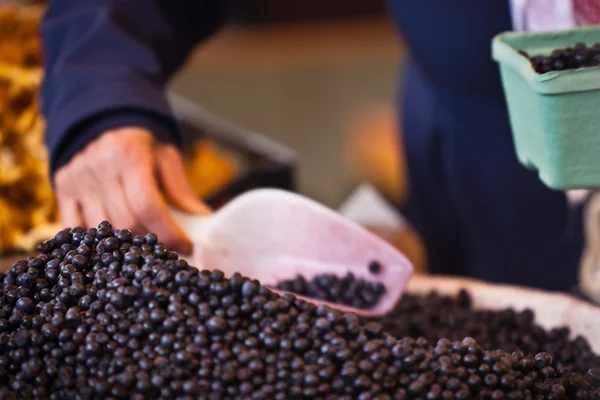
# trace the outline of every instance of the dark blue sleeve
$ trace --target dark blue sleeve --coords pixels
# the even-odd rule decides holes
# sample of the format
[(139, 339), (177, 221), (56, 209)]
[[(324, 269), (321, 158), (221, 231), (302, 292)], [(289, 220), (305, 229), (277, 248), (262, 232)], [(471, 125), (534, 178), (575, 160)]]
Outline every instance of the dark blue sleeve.
[(42, 110), (47, 120), (46, 141), (50, 155), (50, 165), (52, 174), (76, 153), (107, 129), (131, 125), (150, 129), (159, 139), (175, 144), (180, 144), (179, 131), (163, 91), (167, 81), (186, 59), (195, 44), (215, 31), (225, 19), (225, 0), (54, 0), (50, 1), (41, 26), (45, 64), (45, 76), (42, 88)]

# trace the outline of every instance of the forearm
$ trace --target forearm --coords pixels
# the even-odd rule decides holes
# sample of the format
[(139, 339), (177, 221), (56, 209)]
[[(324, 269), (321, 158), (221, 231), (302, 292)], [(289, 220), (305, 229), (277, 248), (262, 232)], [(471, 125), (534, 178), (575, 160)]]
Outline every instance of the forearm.
[[(113, 0), (56, 0), (50, 3), (42, 24), (42, 35), (45, 54), (46, 74), (42, 90), (42, 108), (47, 120), (46, 141), (50, 152), (52, 172), (107, 128), (135, 124), (152, 131), (161, 139), (175, 144), (179, 142), (178, 130), (167, 101), (163, 93), (164, 87), (170, 77), (184, 61), (195, 43), (216, 29), (223, 19), (224, 11), (220, 1), (184, 1), (167, 3), (156, 0), (135, 1)], [(192, 11), (200, 13), (193, 18), (189, 15)]]

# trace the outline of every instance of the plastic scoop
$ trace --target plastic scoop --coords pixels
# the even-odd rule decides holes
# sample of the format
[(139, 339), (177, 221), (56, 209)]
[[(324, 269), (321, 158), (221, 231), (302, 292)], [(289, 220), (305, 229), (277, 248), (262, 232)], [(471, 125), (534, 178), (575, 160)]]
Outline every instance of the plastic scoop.
[[(297, 194), (273, 189), (260, 189), (248, 192), (236, 198), (210, 216), (192, 216), (171, 209), (173, 216), (194, 243), (193, 263), (197, 268), (220, 269), (228, 276), (236, 272), (251, 278), (260, 280), (262, 284), (273, 287), (279, 282), (301, 275), (310, 281), (316, 275), (327, 273), (342, 277), (351, 271), (356, 278), (371, 282), (383, 282), (387, 290), (372, 309), (360, 309), (326, 302), (302, 296), (297, 296), (314, 304), (327, 304), (340, 310), (367, 316), (383, 315), (395, 306), (412, 274), (413, 268), (408, 259), (391, 245), (365, 229), (324, 206)], [(382, 269), (376, 274), (370, 272), (368, 266), (371, 261), (378, 261)]]

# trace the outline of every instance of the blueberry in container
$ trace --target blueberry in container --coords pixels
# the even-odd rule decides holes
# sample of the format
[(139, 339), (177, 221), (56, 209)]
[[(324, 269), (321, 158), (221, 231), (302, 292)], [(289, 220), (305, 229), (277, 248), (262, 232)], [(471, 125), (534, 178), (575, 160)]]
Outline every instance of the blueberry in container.
[(509, 32), (501, 33), (493, 39), (492, 54), (499, 66), (510, 118), (517, 155), (520, 162), (527, 167), (538, 172), (541, 179), (546, 185), (554, 189), (562, 190), (600, 186), (600, 66), (549, 72), (541, 74), (535, 71), (529, 59), (518, 52), (523, 51), (530, 55), (550, 55), (553, 50), (583, 43), (590, 46), (600, 41), (600, 25), (557, 32), (523, 33)]

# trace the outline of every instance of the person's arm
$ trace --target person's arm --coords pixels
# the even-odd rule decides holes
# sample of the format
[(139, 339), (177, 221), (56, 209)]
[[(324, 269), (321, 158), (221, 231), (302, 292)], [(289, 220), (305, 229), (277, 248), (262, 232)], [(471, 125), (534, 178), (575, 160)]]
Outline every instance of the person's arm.
[(165, 83), (184, 61), (195, 43), (212, 33), (224, 21), (224, 0), (52, 0), (41, 25), (46, 69), (42, 92), (42, 110), (47, 120), (46, 141), (50, 152), (51, 168), (63, 225), (93, 227), (103, 220), (111, 220), (119, 229), (127, 228), (135, 232), (153, 231), (166, 243), (184, 251), (189, 250), (189, 242), (170, 216), (161, 193), (162, 188), (169, 202), (185, 211), (198, 213), (206, 210), (194, 194), (185, 177), (181, 156), (175, 147), (180, 141), (177, 125), (163, 93)]
[(212, 33), (223, 22), (225, 11), (224, 0), (182, 0), (172, 1), (150, 0), (52, 0), (42, 22), (42, 35), (46, 71), (42, 91), (42, 109), (47, 119), (46, 141), (50, 154), (52, 173), (66, 163), (70, 158), (103, 132), (114, 127), (132, 125), (146, 128), (164, 142), (179, 144), (178, 131), (163, 92), (165, 83), (184, 61), (195, 44)]

